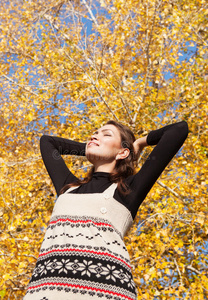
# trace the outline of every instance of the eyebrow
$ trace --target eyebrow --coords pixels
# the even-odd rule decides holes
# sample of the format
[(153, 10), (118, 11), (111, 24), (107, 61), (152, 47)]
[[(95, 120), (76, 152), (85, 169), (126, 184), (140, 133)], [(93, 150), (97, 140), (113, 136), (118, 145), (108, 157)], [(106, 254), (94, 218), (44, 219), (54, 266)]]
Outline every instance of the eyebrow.
[[(114, 134), (114, 132), (110, 129), (102, 129), (101, 132), (110, 131)], [(97, 129), (94, 133), (94, 134), (98, 133), (98, 131)]]
[(102, 131), (111, 131), (112, 133), (114, 132), (110, 129), (103, 129), (100, 131), (104, 132)]

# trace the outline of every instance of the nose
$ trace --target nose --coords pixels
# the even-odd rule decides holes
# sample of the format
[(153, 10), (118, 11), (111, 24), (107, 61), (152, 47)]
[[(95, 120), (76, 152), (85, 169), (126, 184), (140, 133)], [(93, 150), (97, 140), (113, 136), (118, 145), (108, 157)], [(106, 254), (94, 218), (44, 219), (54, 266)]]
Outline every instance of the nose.
[(90, 139), (91, 140), (98, 140), (98, 139), (97, 135), (93, 134)]

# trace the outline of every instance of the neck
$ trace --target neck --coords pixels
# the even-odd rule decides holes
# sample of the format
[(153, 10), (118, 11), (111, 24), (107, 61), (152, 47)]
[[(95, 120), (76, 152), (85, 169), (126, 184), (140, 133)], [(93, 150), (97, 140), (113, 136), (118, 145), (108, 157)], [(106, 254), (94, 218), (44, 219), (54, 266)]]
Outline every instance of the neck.
[(107, 163), (105, 164), (98, 164), (94, 165), (94, 172), (101, 172), (112, 173), (114, 171), (115, 167), (115, 163)]

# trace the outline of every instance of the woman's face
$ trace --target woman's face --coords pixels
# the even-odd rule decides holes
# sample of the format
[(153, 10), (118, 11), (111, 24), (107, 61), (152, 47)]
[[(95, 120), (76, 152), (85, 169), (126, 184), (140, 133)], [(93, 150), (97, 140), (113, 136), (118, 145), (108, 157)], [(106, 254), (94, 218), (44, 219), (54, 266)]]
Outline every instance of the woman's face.
[(121, 149), (121, 138), (119, 130), (113, 125), (109, 124), (107, 124), (102, 127), (96, 131), (94, 133), (91, 137), (89, 141), (87, 142), (86, 151), (86, 156), (88, 160), (92, 163), (94, 163), (99, 160), (102, 161), (107, 162), (111, 162), (115, 160), (116, 160), (117, 155)]

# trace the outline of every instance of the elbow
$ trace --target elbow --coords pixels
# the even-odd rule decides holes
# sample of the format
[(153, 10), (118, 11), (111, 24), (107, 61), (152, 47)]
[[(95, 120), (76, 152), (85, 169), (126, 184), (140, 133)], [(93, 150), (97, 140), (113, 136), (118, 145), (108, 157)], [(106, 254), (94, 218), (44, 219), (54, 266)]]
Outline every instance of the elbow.
[(40, 141), (43, 140), (48, 139), (49, 136), (45, 135), (43, 135), (40, 137)]
[(42, 150), (44, 146), (45, 147), (49, 142), (51, 142), (52, 139), (51, 136), (46, 135), (42, 135), (40, 138), (40, 147)]
[(178, 128), (179, 134), (181, 138), (181, 140), (185, 141), (188, 135), (189, 130), (188, 127), (188, 123), (185, 121), (180, 122), (178, 124)]
[(189, 130), (188, 126), (188, 123), (185, 121), (180, 122), (182, 123), (182, 124), (181, 128), (182, 127), (181, 129), (183, 133), (183, 134), (185, 137), (185, 139), (188, 135)]
[(50, 136), (46, 135), (42, 135), (40, 138), (40, 143), (42, 143), (46, 141), (48, 141), (52, 138)]
[(42, 135), (40, 138), (40, 146), (44, 144), (46, 142), (47, 138), (47, 136), (46, 135)]

